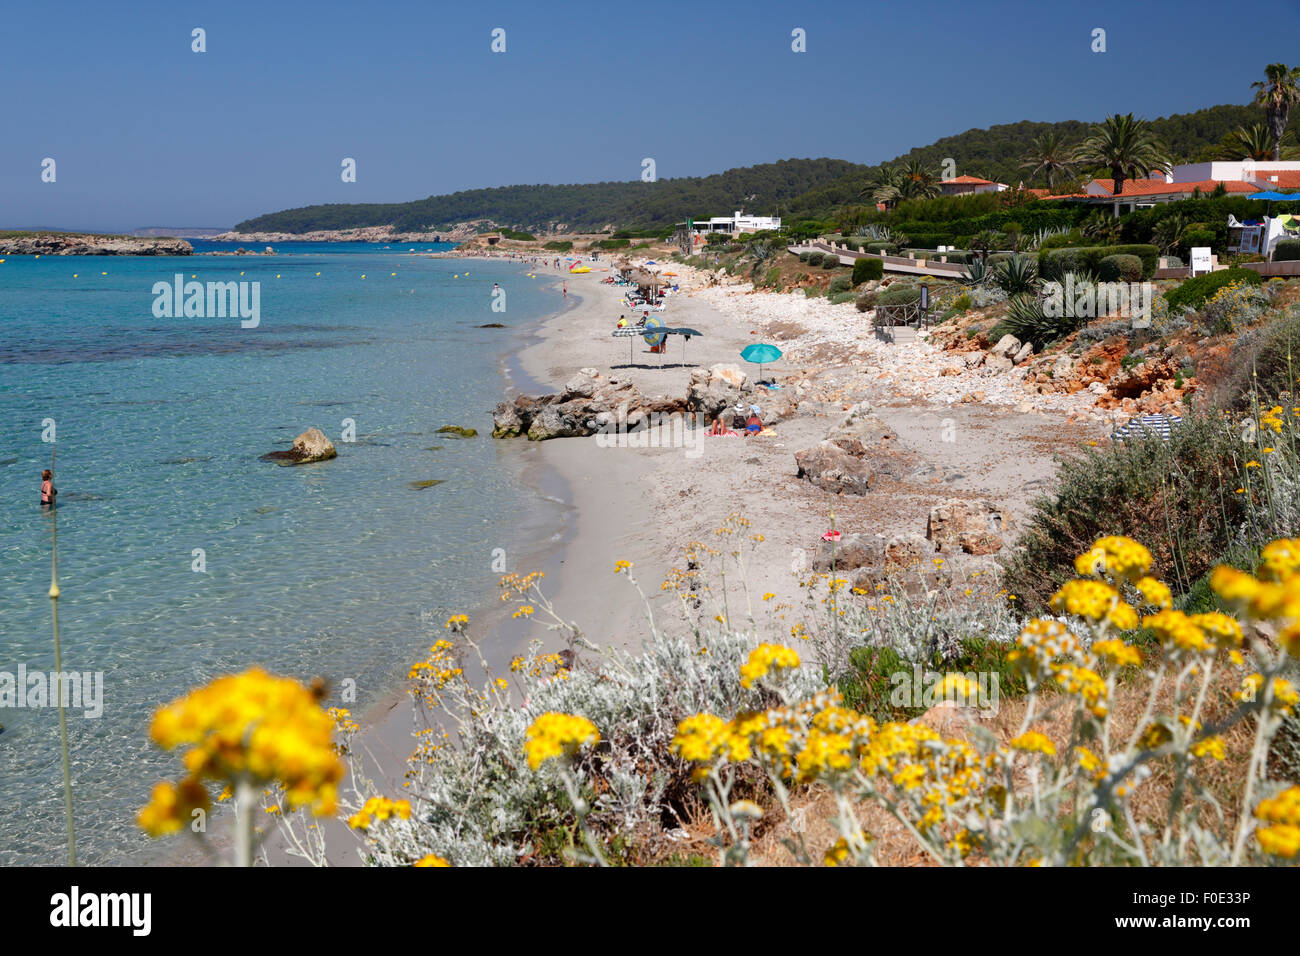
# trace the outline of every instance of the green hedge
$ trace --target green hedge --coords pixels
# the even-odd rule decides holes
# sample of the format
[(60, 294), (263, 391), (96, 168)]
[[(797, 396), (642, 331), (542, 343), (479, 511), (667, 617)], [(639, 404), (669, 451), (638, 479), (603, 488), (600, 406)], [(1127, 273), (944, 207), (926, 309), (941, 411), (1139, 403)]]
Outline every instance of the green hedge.
[(822, 263), (822, 267), (825, 269), (834, 269), (840, 265), (838, 253), (826, 253), (823, 258)]
[(1133, 244), (1126, 245), (1079, 247), (1070, 247), (1059, 249), (1051, 249), (1040, 252), (1038, 260), (1039, 275), (1045, 280), (1060, 280), (1068, 272), (1084, 272), (1099, 273), (1101, 260), (1111, 256), (1130, 255), (1139, 257), (1142, 265), (1142, 279), (1151, 278), (1157, 266), (1160, 251), (1155, 245)]
[(798, 258), (801, 263), (808, 263), (811, 253), (808, 251), (803, 251), (798, 254)]
[(1110, 282), (1136, 282), (1141, 279), (1143, 266), (1141, 259), (1137, 255), (1123, 254), (1107, 256), (1101, 259), (1098, 265), (1098, 276), (1101, 281)]
[(1275, 262), (1300, 260), (1300, 240), (1292, 239), (1285, 239), (1280, 241), (1274, 246), (1273, 259)]
[(570, 241), (552, 241), (544, 244), (543, 248), (550, 250), (566, 252), (572, 250), (574, 244)]
[(813, 251), (808, 254), (806, 262), (811, 266), (820, 266), (824, 257), (824, 253), (820, 251)]
[(855, 260), (851, 281), (855, 287), (868, 280), (880, 280), (883, 276), (883, 262), (878, 259), (863, 259)]
[(831, 295), (849, 291), (851, 287), (851, 281), (849, 276), (838, 276), (830, 282), (828, 291)]
[(1235, 281), (1242, 281), (1248, 284), (1258, 285), (1262, 284), (1262, 276), (1253, 270), (1238, 268), (1231, 268), (1201, 275), (1187, 280), (1163, 295), (1171, 309), (1186, 306), (1194, 308), (1198, 307), (1209, 299), (1223, 287)]

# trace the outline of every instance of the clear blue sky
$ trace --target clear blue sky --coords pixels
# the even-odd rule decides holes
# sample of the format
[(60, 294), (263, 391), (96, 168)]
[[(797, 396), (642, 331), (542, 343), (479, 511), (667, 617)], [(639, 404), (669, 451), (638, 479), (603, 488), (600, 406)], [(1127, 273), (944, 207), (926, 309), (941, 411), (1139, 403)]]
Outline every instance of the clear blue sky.
[[(827, 156), (872, 164), (965, 129), (1021, 120), (1100, 119), (1110, 112), (1131, 111), (1149, 118), (1247, 99), (1265, 63), (1300, 61), (1300, 4), (1277, 0), (1250, 17), (1244, 7), (1192, 0), (1173, 3), (931, 0), (927, 2), (625, 2), (567, 3), (314, 0), (310, 2), (11, 2), (1, 5), (0, 226), (115, 230), (151, 226), (228, 226), (252, 215), (312, 203), (395, 201), (483, 186), (637, 179), (643, 157), (654, 157), (660, 178), (704, 174), (783, 158)], [(339, 175), (343, 157), (357, 159), (358, 182), (345, 185)], [(42, 158), (57, 160), (57, 183), (40, 182)], [(191, 53), (192, 28), (207, 30), (207, 53)], [(1091, 30), (1106, 29), (1107, 53), (1091, 53)], [(491, 30), (506, 29), (506, 53), (491, 53)], [(807, 53), (791, 52), (791, 30), (807, 31)]]

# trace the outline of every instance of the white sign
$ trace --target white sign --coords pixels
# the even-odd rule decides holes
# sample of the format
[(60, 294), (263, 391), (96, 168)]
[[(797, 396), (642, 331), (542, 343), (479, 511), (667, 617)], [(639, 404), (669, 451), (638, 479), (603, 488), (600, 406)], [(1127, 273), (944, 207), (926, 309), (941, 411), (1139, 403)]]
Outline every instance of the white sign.
[(1191, 250), (1192, 275), (1194, 276), (1212, 271), (1211, 258), (1211, 249), (1208, 247), (1193, 247)]

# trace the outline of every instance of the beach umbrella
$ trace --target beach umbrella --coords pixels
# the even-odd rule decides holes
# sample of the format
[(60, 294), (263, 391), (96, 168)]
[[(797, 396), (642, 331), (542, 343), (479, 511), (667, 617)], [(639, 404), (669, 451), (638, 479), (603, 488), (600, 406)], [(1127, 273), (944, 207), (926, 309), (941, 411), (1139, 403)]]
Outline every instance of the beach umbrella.
[(686, 351), (686, 344), (692, 336), (702, 336), (702, 332), (689, 327), (674, 327), (672, 328), (665, 328), (665, 332), (682, 336), (683, 340), (683, 363), (685, 363)]
[(765, 343), (756, 343), (748, 346), (741, 351), (741, 357), (746, 361), (760, 365), (759, 375), (761, 380), (763, 364), (776, 361), (783, 356), (780, 349), (773, 345)]

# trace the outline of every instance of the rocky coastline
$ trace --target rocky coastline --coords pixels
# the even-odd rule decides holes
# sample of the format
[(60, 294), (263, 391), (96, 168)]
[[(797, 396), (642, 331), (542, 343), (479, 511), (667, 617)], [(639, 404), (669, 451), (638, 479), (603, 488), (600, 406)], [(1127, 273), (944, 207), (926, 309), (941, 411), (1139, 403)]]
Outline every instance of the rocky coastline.
[(166, 256), (193, 255), (193, 247), (187, 240), (171, 238), (134, 237), (63, 234), (34, 234), (7, 238), (0, 237), (0, 256), (15, 255), (44, 255), (67, 256), (104, 255)]

